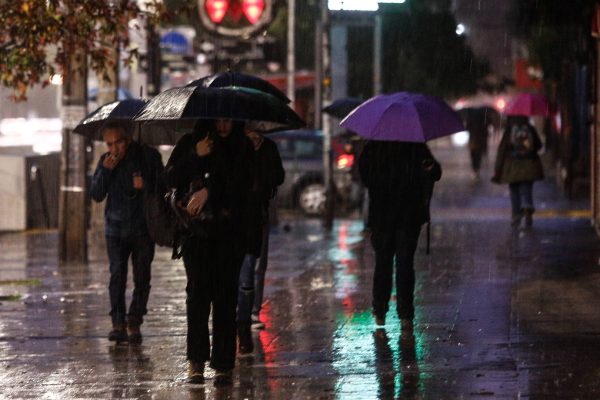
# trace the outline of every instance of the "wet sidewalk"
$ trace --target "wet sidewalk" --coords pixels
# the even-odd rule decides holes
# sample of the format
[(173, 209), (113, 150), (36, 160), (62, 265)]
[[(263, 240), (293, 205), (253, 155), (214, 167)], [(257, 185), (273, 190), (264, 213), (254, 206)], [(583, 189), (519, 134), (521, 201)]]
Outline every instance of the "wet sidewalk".
[(370, 299), (373, 252), (361, 235), (362, 221), (353, 219), (338, 220), (328, 235), (317, 220), (283, 219), (279, 230), (273, 233), (265, 293), (268, 300), (261, 316), (267, 329), (254, 332), (255, 356), (238, 360), (233, 387), (214, 389), (210, 376), (205, 385), (185, 384), (185, 275), (181, 262), (169, 260), (170, 251), (159, 249), (154, 265), (148, 315), (143, 327), (144, 341), (140, 346), (116, 346), (105, 339), (110, 327), (107, 289), (108, 271), (101, 233), (93, 233), (89, 266), (62, 266), (57, 264), (57, 236), (55, 232), (1, 234), (0, 244), (0, 399), (146, 398), (151, 399), (381, 399), (406, 398), (431, 399), (600, 398), (600, 243), (586, 216), (587, 200), (566, 200), (555, 187), (551, 176), (534, 187), (538, 210), (531, 229), (511, 229), (507, 187), (489, 184), (489, 159), (480, 181), (471, 180), (466, 148), (452, 148), (447, 141), (437, 141), (431, 148), (445, 170), (442, 180), (436, 187), (432, 213), (431, 254), (426, 255), (424, 232), (416, 255), (416, 316), (414, 336), (402, 337), (392, 306), (384, 329), (377, 329), (370, 314)]

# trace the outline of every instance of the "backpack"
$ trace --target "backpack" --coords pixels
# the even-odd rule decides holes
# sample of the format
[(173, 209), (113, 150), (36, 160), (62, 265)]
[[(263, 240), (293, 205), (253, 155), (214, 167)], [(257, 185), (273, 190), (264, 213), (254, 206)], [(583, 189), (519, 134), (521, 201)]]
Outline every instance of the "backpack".
[(152, 166), (151, 162), (148, 158), (148, 150), (142, 146), (140, 156), (142, 164), (150, 179), (145, 182), (146, 186), (144, 193), (144, 215), (149, 235), (153, 242), (159, 246), (170, 247), (174, 245), (177, 226), (176, 225), (177, 220), (170, 206), (168, 199), (169, 192), (166, 185), (163, 180), (162, 171), (155, 170), (156, 166)]
[(511, 127), (510, 138), (510, 142), (512, 146), (512, 153), (514, 157), (520, 158), (529, 156), (535, 152), (535, 143), (532, 131), (528, 125), (515, 125)]

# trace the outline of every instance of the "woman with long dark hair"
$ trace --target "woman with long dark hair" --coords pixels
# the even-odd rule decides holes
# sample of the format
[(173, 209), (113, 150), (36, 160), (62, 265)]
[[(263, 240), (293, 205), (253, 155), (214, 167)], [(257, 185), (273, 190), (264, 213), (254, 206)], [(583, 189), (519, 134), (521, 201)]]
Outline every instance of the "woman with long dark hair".
[[(189, 361), (189, 381), (196, 383), (203, 382), (205, 361), (210, 361), (209, 366), (216, 370), (214, 385), (231, 384), (236, 352), (236, 311), (239, 273), (245, 249), (240, 227), (245, 200), (248, 194), (252, 171), (250, 156), (253, 150), (250, 141), (243, 135), (243, 123), (227, 120), (217, 120), (198, 124), (193, 132), (182, 137), (177, 143), (167, 164), (167, 179), (170, 186), (182, 194), (180, 201), (190, 220), (189, 226), (180, 239), (180, 245), (187, 277), (186, 299), (188, 328), (187, 337), (187, 357)], [(212, 349), (210, 344), (208, 321), (212, 307)]]

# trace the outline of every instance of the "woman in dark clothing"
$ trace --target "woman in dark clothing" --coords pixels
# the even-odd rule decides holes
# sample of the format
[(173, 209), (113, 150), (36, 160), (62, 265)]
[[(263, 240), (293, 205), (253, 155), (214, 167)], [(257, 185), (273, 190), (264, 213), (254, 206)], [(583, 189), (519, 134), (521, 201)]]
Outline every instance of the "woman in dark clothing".
[[(240, 273), (238, 308), (238, 334), (240, 354), (251, 354), (253, 350), (253, 344), (251, 332), (252, 312), (255, 302), (255, 292), (257, 288), (262, 291), (264, 283), (264, 270), (260, 271), (262, 282), (256, 279), (256, 266), (258, 257), (267, 257), (263, 250), (268, 246), (269, 232), (268, 209), (270, 200), (274, 197), (278, 186), (284, 182), (285, 173), (276, 143), (257, 132), (247, 128), (245, 133), (253, 145), (253, 164), (255, 168), (255, 172), (251, 190), (245, 209), (246, 241), (247, 247)], [(264, 268), (266, 269), (266, 260), (262, 260)]]
[(359, 160), (359, 169), (361, 178), (369, 193), (369, 227), (371, 231), (371, 240), (376, 257), (373, 286), (373, 312), (377, 325), (384, 325), (391, 295), (394, 266), (396, 274), (397, 312), (402, 324), (403, 331), (411, 331), (414, 314), (413, 296), (415, 281), (413, 262), (421, 227), (429, 218), (429, 201), (433, 187), (433, 183), (441, 178), (441, 168), (425, 143), (388, 142), (372, 141), (366, 144)]
[(512, 213), (511, 225), (517, 227), (521, 224), (521, 220), (525, 216), (525, 225), (529, 227), (532, 223), (532, 216), (534, 212), (533, 193), (533, 182), (544, 178), (543, 167), (538, 152), (542, 147), (541, 141), (535, 129), (529, 122), (526, 116), (510, 116), (507, 120), (506, 126), (498, 148), (495, 166), (495, 172), (491, 182), (509, 184)]
[[(218, 120), (207, 124), (207, 129), (196, 129), (194, 133), (183, 136), (175, 147), (167, 165), (167, 178), (170, 186), (183, 194), (183, 205), (190, 217), (201, 215), (203, 211), (210, 210), (212, 216), (210, 229), (195, 229), (193, 224), (188, 232), (184, 233), (182, 252), (187, 278), (187, 357), (190, 363), (189, 378), (191, 382), (202, 382), (205, 361), (210, 360), (210, 366), (216, 370), (215, 385), (231, 383), (231, 372), (235, 363), (236, 341), (236, 312), (239, 271), (246, 247), (241, 234), (240, 224), (252, 174), (250, 156), (253, 148), (243, 134), (243, 125), (229, 120)], [(211, 306), (213, 314), (212, 339), (212, 353), (210, 344), (208, 323)]]

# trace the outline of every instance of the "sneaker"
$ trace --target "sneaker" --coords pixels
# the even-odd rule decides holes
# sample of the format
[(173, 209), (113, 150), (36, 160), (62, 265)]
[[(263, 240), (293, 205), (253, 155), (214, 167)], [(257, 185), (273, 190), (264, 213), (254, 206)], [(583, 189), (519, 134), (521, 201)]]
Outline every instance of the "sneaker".
[(188, 375), (187, 382), (193, 384), (204, 384), (204, 363), (200, 362), (190, 361), (189, 364)]
[(262, 322), (260, 320), (257, 314), (252, 314), (251, 317), (251, 328), (255, 330), (261, 330), (265, 328), (265, 324)]
[(214, 385), (217, 386), (224, 386), (233, 384), (232, 379), (232, 370), (217, 370), (215, 376), (214, 381)]
[(113, 329), (109, 332), (108, 339), (109, 341), (113, 341), (117, 343), (117, 344), (128, 341), (128, 335), (124, 324), (113, 324)]
[(243, 356), (252, 354), (254, 348), (253, 341), (250, 324), (243, 324), (238, 327), (239, 354)]
[(141, 344), (142, 342), (142, 337), (140, 329), (140, 325), (136, 324), (128, 324), (127, 328), (127, 332), (129, 340), (129, 343), (134, 344)]

